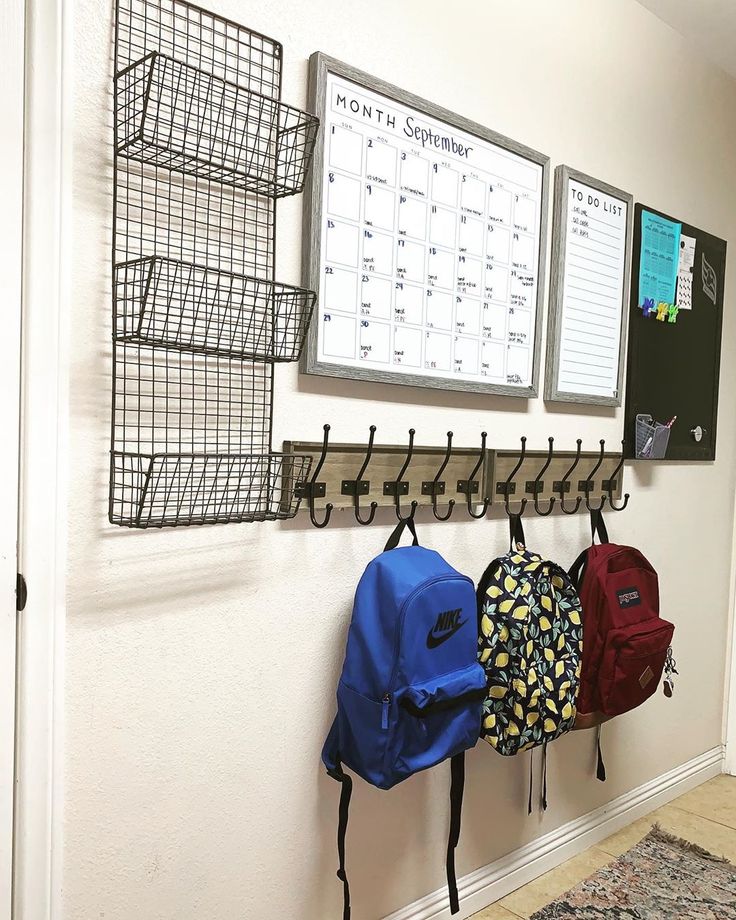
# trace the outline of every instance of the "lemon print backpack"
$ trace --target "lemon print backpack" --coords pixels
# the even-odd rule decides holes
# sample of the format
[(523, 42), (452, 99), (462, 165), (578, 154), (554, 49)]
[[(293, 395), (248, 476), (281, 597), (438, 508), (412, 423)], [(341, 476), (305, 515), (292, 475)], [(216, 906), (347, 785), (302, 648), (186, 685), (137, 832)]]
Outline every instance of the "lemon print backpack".
[(507, 554), (494, 560), (487, 568), (477, 588), (479, 628), (479, 660), (486, 672), (487, 694), (484, 702), (481, 736), (501, 754), (510, 755), (541, 745), (545, 745), (574, 727), (582, 657), (582, 621), (580, 600), (569, 575), (558, 565), (526, 550), (520, 515), (510, 515), (511, 547)]

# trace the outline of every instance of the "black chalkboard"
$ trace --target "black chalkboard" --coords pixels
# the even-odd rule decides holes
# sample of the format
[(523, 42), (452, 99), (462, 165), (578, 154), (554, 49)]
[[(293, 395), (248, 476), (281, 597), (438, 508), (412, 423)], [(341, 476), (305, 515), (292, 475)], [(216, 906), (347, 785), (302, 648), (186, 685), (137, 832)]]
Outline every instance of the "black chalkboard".
[[(652, 317), (645, 317), (639, 303), (639, 271), (642, 231), (642, 210), (673, 220), (678, 219), (637, 203), (635, 207), (625, 411), (626, 457), (635, 458), (636, 415), (647, 414), (665, 425), (675, 414), (678, 418), (671, 430), (665, 460), (715, 460), (719, 377), (727, 243), (722, 239), (682, 222), (682, 234), (696, 239), (691, 310), (680, 310), (675, 323), (661, 322)], [(715, 273), (716, 293), (714, 304), (705, 289), (703, 279), (703, 256)], [(699, 442), (692, 432), (699, 426), (704, 430)]]

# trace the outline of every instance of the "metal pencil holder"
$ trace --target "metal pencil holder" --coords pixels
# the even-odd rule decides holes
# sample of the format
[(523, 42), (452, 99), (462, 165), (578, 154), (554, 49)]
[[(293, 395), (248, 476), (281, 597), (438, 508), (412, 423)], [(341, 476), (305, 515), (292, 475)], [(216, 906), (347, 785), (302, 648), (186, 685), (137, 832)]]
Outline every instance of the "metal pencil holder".
[(661, 459), (665, 458), (671, 429), (667, 426), (655, 421), (651, 415), (639, 413), (636, 417), (636, 458), (647, 460)]

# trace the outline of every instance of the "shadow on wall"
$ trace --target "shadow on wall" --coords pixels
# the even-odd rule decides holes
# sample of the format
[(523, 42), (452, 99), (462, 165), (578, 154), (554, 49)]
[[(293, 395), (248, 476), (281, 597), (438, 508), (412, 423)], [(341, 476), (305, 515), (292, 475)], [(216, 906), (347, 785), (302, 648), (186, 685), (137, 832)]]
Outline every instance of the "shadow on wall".
[[(397, 904), (412, 902), (444, 887), (450, 776), (448, 763), (416, 775), (389, 791), (377, 790), (355, 776), (346, 851), (346, 858), (354, 912), (361, 917), (384, 917), (396, 910)], [(583, 781), (592, 797), (591, 808), (610, 799), (610, 789), (595, 780), (594, 732), (581, 732), (561, 738), (549, 751), (549, 811), (544, 815), (538, 806), (541, 789), (541, 753), (537, 750), (534, 761), (534, 814), (527, 816), (530, 754), (503, 758), (482, 741), (468, 755), (462, 831), (457, 854), (459, 879), (508, 854), (563, 822), (563, 816), (584, 814), (586, 808), (581, 805), (580, 785)], [(341, 915), (342, 886), (335, 874), (337, 867), (336, 834), (339, 787), (320, 767), (318, 779), (312, 788), (312, 795), (301, 800), (298, 820), (312, 826), (317, 845), (308, 888), (302, 892), (298, 917), (337, 917)], [(406, 879), (412, 879), (414, 889), (407, 898)]]
[[(344, 377), (332, 377), (298, 373), (298, 392), (320, 396), (337, 396), (357, 400), (385, 403), (380, 409), (390, 411), (391, 405), (418, 405), (429, 404), (434, 408), (453, 408), (479, 412), (527, 412), (531, 401), (520, 397), (506, 397), (392, 384), (352, 380)], [(372, 420), (378, 425), (382, 419)]]

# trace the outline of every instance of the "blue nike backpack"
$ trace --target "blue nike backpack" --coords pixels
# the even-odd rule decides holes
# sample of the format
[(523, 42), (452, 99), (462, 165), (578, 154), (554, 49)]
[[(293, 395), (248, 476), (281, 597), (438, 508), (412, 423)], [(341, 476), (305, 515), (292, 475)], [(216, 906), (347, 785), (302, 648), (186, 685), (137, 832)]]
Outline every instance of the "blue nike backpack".
[[(323, 749), (322, 759), (330, 776), (342, 784), (338, 833), (339, 879), (343, 882), (344, 900), (343, 920), (350, 919), (350, 893), (345, 867), (345, 838), (353, 779), (343, 770), (343, 764), (377, 788), (388, 789), (416, 773), (451, 757), (451, 814), (447, 856), (447, 874), (452, 914), (459, 910), (453, 855), (459, 838), (464, 775), (464, 754), (479, 738), (483, 700), (486, 692), (485, 672), (477, 659), (478, 640), (475, 592), (472, 580), (453, 569), (437, 552), (419, 546), (413, 519), (402, 520), (386, 543), (385, 551), (369, 563), (357, 587), (343, 668), (337, 692), (337, 714)], [(414, 536), (412, 546), (397, 547), (406, 525)]]

